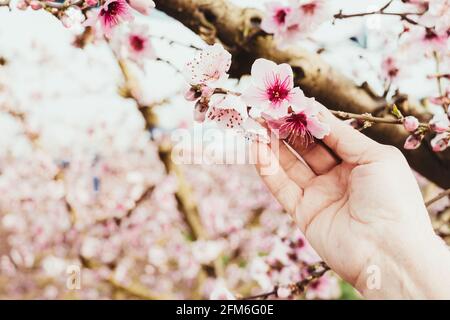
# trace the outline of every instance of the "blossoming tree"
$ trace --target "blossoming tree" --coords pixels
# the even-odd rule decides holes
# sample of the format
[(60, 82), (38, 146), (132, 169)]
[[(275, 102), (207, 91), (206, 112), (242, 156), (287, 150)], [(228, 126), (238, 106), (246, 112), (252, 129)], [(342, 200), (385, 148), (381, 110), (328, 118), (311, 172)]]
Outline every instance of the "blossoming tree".
[[(137, 297), (147, 299), (185, 298), (237, 299), (242, 298), (292, 298), (321, 299), (356, 296), (320, 259), (291, 220), (274, 201), (248, 165), (195, 165), (177, 162), (173, 155), (174, 143), (160, 127), (157, 107), (166, 105), (166, 100), (148, 102), (143, 92), (148, 84), (140, 78), (149, 61), (165, 64), (186, 82), (178, 88), (190, 104), (194, 121), (232, 133), (244, 141), (268, 143), (273, 137), (287, 144), (300, 144), (305, 148), (329, 135), (330, 128), (319, 120), (320, 109), (327, 107), (338, 117), (377, 140), (401, 148), (425, 189), (434, 193), (427, 203), (439, 234), (448, 239), (449, 232), (450, 144), (450, 39), (450, 2), (446, 0), (392, 0), (365, 11), (346, 12), (338, 1), (300, 0), (268, 2), (262, 10), (237, 6), (225, 0), (71, 0), (61, 1), (21, 0), (16, 2), (2, 1), (2, 6), (56, 17), (67, 29), (74, 30), (72, 45), (85, 51), (108, 49), (121, 77), (117, 100), (101, 111), (117, 115), (103, 120), (99, 111), (84, 126), (65, 120), (74, 137), (70, 144), (55, 145), (52, 129), (55, 124), (42, 121), (29, 103), (42, 100), (43, 109), (46, 105), (40, 87), (25, 104), (8, 80), (14, 73), (14, 54), (1, 58), (0, 122), (6, 133), (0, 156), (0, 208), (2, 244), (0, 248), (0, 297), (117, 298)], [(388, 33), (372, 34), (386, 49), (377, 51), (376, 59), (360, 58), (374, 70), (376, 88), (372, 89), (364, 74), (353, 73), (346, 76), (325, 61), (331, 45), (315, 39), (315, 33), (325, 25), (333, 31), (342, 21), (377, 18), (365, 21), (380, 31), (382, 23), (393, 22)], [(158, 9), (188, 27), (204, 41), (194, 44), (155, 35), (146, 23), (137, 21), (146, 15), (151, 20)], [(430, 94), (413, 98), (403, 92), (402, 80), (408, 77), (407, 65), (425, 62), (426, 75), (416, 81), (433, 85)], [(153, 43), (159, 41), (190, 50), (182, 69), (159, 52)], [(352, 36), (349, 40), (363, 52), (371, 54), (366, 32)], [(45, 55), (38, 60), (47, 68)]]

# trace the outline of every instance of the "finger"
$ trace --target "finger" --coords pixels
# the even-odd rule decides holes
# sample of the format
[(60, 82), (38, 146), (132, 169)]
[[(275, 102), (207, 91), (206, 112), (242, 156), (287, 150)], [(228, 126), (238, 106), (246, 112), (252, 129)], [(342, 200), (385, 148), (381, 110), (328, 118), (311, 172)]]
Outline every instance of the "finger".
[(292, 147), (305, 161), (317, 176), (328, 172), (338, 164), (341, 162), (339, 158), (334, 155), (332, 151), (325, 145), (318, 141), (312, 144), (305, 146), (304, 142), (298, 139), (293, 143)]
[(373, 161), (381, 146), (381, 145), (376, 142), (344, 122), (335, 117), (329, 110), (323, 108), (319, 114), (319, 118), (330, 126), (330, 134), (325, 137), (323, 141), (332, 151), (344, 161), (351, 164), (364, 164)]
[(281, 166), (277, 158), (267, 144), (254, 142), (252, 145), (252, 151), (255, 161), (257, 170), (263, 180), (269, 189), (286, 211), (288, 211), (292, 216), (295, 212), (295, 209), (299, 201), (303, 191), (295, 182), (291, 180)]
[(270, 148), (277, 158), (278, 158), (280, 165), (290, 179), (296, 183), (302, 188), (305, 188), (316, 175), (309, 166), (305, 163), (303, 159), (299, 158), (296, 154), (287, 144), (287, 143), (274, 137), (271, 140)]

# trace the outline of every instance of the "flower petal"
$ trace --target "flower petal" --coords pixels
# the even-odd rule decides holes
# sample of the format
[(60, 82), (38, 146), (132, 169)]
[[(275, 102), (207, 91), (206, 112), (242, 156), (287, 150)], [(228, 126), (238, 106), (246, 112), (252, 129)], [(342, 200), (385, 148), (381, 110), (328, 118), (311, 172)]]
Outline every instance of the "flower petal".
[(318, 139), (322, 139), (330, 133), (330, 127), (327, 123), (320, 122), (318, 118), (314, 116), (307, 118), (307, 128), (310, 133), (316, 138)]

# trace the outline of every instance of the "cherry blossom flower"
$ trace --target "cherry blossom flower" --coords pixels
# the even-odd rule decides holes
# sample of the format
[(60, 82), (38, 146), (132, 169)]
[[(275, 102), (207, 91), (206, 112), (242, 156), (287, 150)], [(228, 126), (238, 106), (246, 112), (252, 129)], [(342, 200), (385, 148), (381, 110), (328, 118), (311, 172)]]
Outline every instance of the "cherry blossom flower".
[(323, 0), (292, 0), (291, 2), (293, 7), (295, 7), (299, 9), (300, 16), (299, 17), (303, 26), (305, 26), (309, 31), (313, 30), (327, 20), (331, 18), (332, 15), (329, 9), (329, 5)]
[(71, 6), (65, 10), (63, 16), (61, 17), (61, 21), (66, 28), (70, 28), (72, 27), (79, 26), (85, 21), (85, 17), (82, 12), (80, 8), (76, 6)]
[(298, 40), (304, 38), (318, 27), (324, 21), (331, 17), (331, 15), (324, 1), (320, 0), (291, 0), (288, 5), (278, 2), (271, 2), (266, 5), (266, 14), (261, 24), (261, 28), (268, 33), (273, 33), (275, 39), (281, 48), (294, 44)]
[(140, 63), (144, 59), (155, 59), (155, 54), (149, 37), (148, 28), (146, 25), (141, 25), (133, 24), (130, 28), (130, 30), (126, 37), (128, 53), (129, 58), (134, 61)]
[(266, 118), (266, 121), (270, 129), (281, 139), (285, 139), (290, 143), (294, 143), (296, 139), (300, 138), (305, 144), (313, 143), (313, 138), (322, 139), (329, 134), (330, 129), (329, 126), (319, 121), (317, 114), (314, 110), (308, 108), (303, 111), (292, 113), (284, 117), (277, 119)]
[(340, 293), (339, 284), (338, 279), (327, 274), (325, 274), (320, 278), (311, 283), (308, 287), (306, 294), (307, 299), (334, 299), (338, 297)]
[(448, 148), (450, 145), (450, 133), (446, 132), (436, 135), (431, 141), (431, 145), (434, 152), (441, 152)]
[(448, 115), (443, 113), (442, 114), (440, 113), (441, 114), (437, 114), (430, 120), (429, 124), (432, 130), (437, 133), (442, 133), (446, 131), (450, 130), (450, 121)]
[(400, 70), (401, 70), (399, 62), (394, 56), (390, 55), (383, 59), (381, 68), (382, 72), (383, 79), (386, 81), (393, 81), (398, 79), (400, 74)]
[(278, 65), (271, 61), (264, 59), (259, 59), (254, 62), (251, 70), (252, 84), (243, 94), (243, 99), (248, 105), (252, 106), (252, 113), (256, 116), (259, 112), (263, 112), (270, 116), (277, 118), (287, 115), (289, 106), (301, 103), (304, 96), (299, 88), (294, 88), (293, 71), (289, 64), (282, 64)]
[(135, 10), (144, 15), (149, 15), (152, 10), (156, 6), (154, 1), (152, 0), (128, 0), (129, 5)]
[(434, 52), (443, 53), (444, 55), (447, 51), (448, 41), (449, 38), (446, 32), (444, 33), (440, 33), (432, 29), (428, 28), (417, 27), (410, 30), (411, 35), (412, 33), (412, 37), (411, 41), (414, 43), (418, 43), (420, 48), (424, 53), (428, 55)]
[(292, 293), (292, 291), (289, 287), (283, 286), (282, 286), (277, 289), (277, 297), (282, 298), (280, 299), (285, 299), (289, 297)]
[(428, 8), (424, 14), (420, 17), (419, 22), (429, 27), (434, 27), (437, 32), (441, 34), (447, 33), (450, 28), (450, 0), (433, 0), (428, 2)]
[(265, 32), (270, 33), (278, 34), (286, 31), (288, 27), (287, 21), (287, 17), (291, 14), (293, 9), (290, 6), (284, 5), (278, 2), (271, 2), (266, 4), (266, 14), (263, 19), (261, 23), (261, 27)]
[(222, 44), (214, 44), (216, 45), (209, 46), (205, 49), (197, 53), (193, 60), (187, 63), (183, 71), (186, 80), (192, 85), (198, 85), (216, 87), (220, 86), (228, 77), (227, 73), (231, 65), (231, 54), (223, 48)]
[(241, 127), (243, 122), (247, 117), (247, 107), (240, 97), (232, 94), (216, 94), (211, 97), (210, 104), (210, 108), (207, 114), (207, 117), (209, 120), (217, 122), (220, 127), (227, 129), (233, 129)]
[(96, 10), (96, 14), (91, 15), (85, 22), (84, 25), (87, 26), (95, 27), (99, 21), (102, 30), (106, 37), (111, 38), (112, 30), (122, 22), (125, 21), (130, 21), (134, 18), (130, 11), (130, 7), (125, 0), (108, 0), (100, 7), (100, 9)]
[(210, 295), (210, 300), (237, 300), (234, 296), (227, 288), (224, 281), (220, 279), (218, 280), (217, 280), (213, 290)]

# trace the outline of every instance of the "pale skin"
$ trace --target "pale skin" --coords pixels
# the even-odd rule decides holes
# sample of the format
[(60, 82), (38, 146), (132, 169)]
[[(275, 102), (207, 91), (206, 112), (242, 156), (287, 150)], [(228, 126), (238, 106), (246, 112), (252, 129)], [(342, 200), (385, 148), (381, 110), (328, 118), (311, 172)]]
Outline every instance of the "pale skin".
[(271, 145), (255, 144), (254, 152), (257, 156), (257, 170), (275, 197), (296, 222), (312, 246), (333, 271), (356, 287), (366, 299), (450, 299), (450, 252), (441, 239), (435, 235), (418, 185), (404, 157), (398, 149), (377, 143), (333, 116), (328, 110), (322, 108), (319, 118), (330, 125), (331, 133), (323, 139), (323, 144), (317, 143), (306, 149), (295, 148), (300, 157), (283, 143), (278, 143), (273, 139)]

